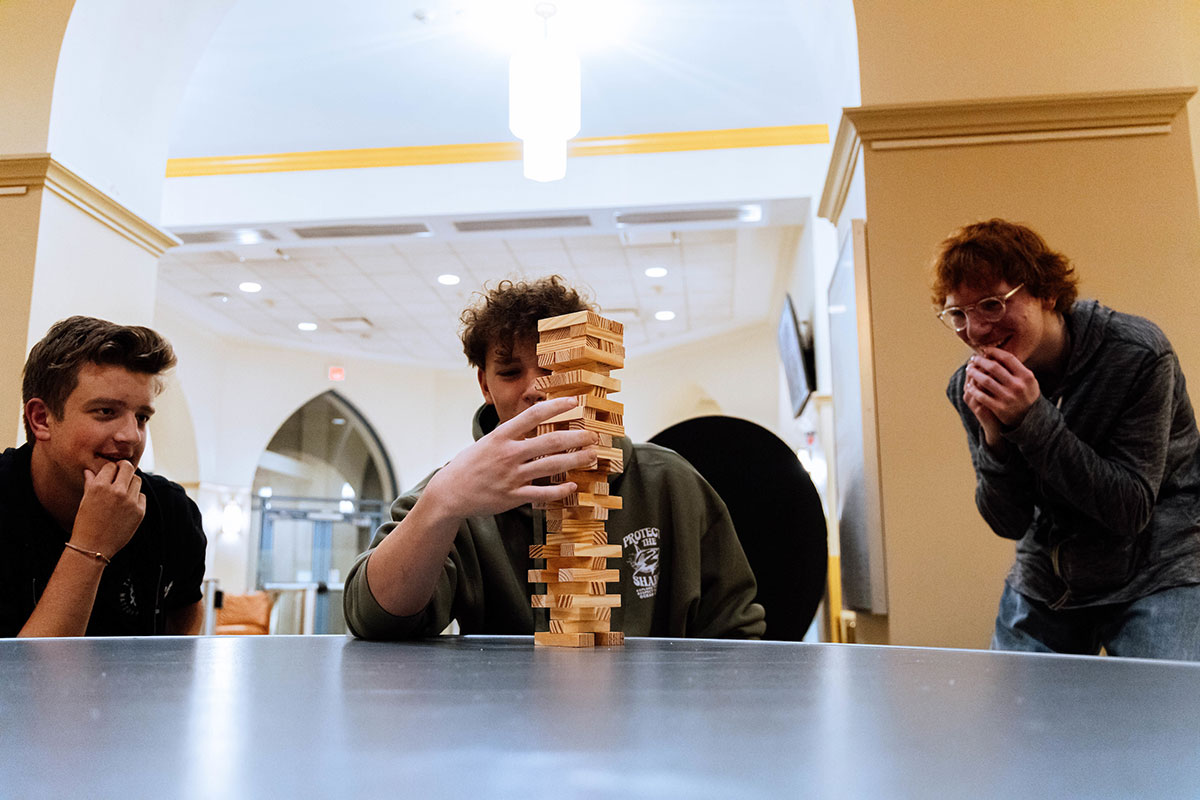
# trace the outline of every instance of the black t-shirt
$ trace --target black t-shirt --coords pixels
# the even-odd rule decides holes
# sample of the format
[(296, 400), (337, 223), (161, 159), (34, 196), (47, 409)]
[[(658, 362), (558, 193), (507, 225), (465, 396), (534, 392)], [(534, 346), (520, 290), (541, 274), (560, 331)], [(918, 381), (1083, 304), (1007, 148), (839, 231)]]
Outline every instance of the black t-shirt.
[[(144, 519), (128, 544), (117, 553), (103, 573), (86, 633), (91, 636), (151, 635), (165, 633), (166, 613), (200, 601), (206, 548), (200, 513), (182, 487), (162, 477), (138, 472), (147, 501)], [(0, 637), (15, 637), (32, 613), (55, 568), (69, 536), (40, 504), (33, 491), (30, 467), (31, 444), (0, 453)]]

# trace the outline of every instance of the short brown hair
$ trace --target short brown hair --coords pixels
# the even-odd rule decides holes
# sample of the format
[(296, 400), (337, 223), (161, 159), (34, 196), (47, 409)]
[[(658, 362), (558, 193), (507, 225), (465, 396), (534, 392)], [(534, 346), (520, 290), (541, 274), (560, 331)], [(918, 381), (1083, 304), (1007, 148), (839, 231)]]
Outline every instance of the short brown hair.
[(1062, 314), (1073, 304), (1077, 296), (1077, 277), (1067, 257), (1050, 249), (1041, 236), (1027, 226), (995, 218), (962, 227), (940, 243), (934, 263), (932, 299), (936, 306), (942, 306), (948, 294), (960, 286), (982, 289), (1003, 280), (1013, 287), (1023, 284), (1031, 297), (1055, 300), (1054, 310)]
[(577, 291), (566, 284), (561, 276), (554, 275), (531, 281), (502, 280), (493, 288), (484, 287), (475, 303), (463, 311), (460, 317), (462, 340), (465, 354), (470, 364), (481, 369), (485, 368), (488, 348), (495, 343), (511, 349), (515, 340), (536, 337), (538, 320), (583, 310), (595, 310), (594, 305)]
[[(149, 327), (120, 325), (101, 319), (83, 316), (72, 316), (54, 324), (43, 338), (31, 349), (23, 369), (23, 405), (33, 398), (40, 398), (55, 417), (61, 418), (67, 399), (77, 386), (79, 368), (86, 363), (121, 366), (130, 371), (157, 376), (176, 365), (176, 356), (168, 341)], [(24, 424), (28, 441), (34, 440), (32, 429), (27, 419)]]

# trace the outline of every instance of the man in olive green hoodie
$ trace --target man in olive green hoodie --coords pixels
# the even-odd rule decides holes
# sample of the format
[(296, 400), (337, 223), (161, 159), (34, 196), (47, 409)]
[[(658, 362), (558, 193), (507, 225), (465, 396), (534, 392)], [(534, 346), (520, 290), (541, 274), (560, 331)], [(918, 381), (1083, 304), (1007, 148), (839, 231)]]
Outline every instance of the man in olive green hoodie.
[[(462, 314), (464, 351), (477, 373), (485, 404), (475, 415), (475, 443), (392, 504), (392, 520), (379, 529), (369, 550), (358, 558), (347, 578), (344, 600), (345, 618), (354, 635), (372, 639), (405, 639), (439, 634), (454, 618), (466, 634), (532, 634), (536, 625), (529, 599), (535, 586), (526, 581), (538, 517), (529, 504), (560, 499), (577, 489), (574, 483), (535, 485), (540, 478), (589, 465), (594, 459), (595, 433), (568, 430), (527, 438), (537, 425), (574, 406), (574, 398), (546, 400), (533, 381), (548, 372), (536, 365), (537, 320), (592, 308), (579, 294), (554, 276), (529, 283), (503, 281)], [(763, 608), (754, 602), (756, 584), (723, 501), (681, 456), (665, 448), (615, 438), (624, 455), (624, 472), (610, 478), (610, 493), (623, 497), (623, 509), (611, 511), (607, 525), (610, 542), (624, 545), (620, 566), (622, 605), (613, 609), (613, 628), (631, 636), (757, 638), (765, 629)]]

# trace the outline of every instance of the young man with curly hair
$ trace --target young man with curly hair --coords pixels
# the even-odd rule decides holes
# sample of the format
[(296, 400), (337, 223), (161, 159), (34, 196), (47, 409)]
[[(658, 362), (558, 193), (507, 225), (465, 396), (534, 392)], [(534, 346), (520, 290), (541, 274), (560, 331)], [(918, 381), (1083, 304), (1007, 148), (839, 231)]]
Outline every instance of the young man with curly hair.
[[(560, 499), (575, 490), (575, 484), (538, 485), (541, 478), (592, 464), (597, 437), (589, 431), (563, 431), (527, 438), (539, 424), (575, 406), (572, 397), (548, 401), (533, 382), (548, 371), (537, 367), (537, 320), (592, 308), (576, 291), (554, 276), (531, 282), (503, 281), (462, 314), (464, 351), (477, 376), (484, 402), (473, 420), (476, 442), (392, 505), (393, 522), (384, 525), (348, 575), (344, 597), (345, 616), (350, 629), (361, 638), (394, 639), (436, 635), (456, 618), (463, 633), (533, 634), (535, 626), (528, 572), (538, 515), (529, 504)], [(610, 480), (610, 492), (623, 498), (623, 509), (609, 512), (609, 540), (624, 544), (626, 558), (620, 562), (622, 605), (613, 610), (613, 628), (631, 636), (758, 637), (765, 628), (763, 608), (753, 602), (757, 587), (723, 502), (684, 459), (671, 450), (618, 438), (624, 457), (624, 472)]]
[(200, 584), (204, 574), (206, 542), (197, 508), (176, 483), (137, 470), (144, 449), (155, 396), (161, 391), (161, 374), (176, 364), (171, 344), (150, 328), (119, 325), (95, 318), (78, 316), (59, 321), (30, 351), (23, 373), (23, 409), (27, 443), (0, 455), (0, 636), (142, 635), (199, 632), (202, 617)]
[(1068, 261), (1028, 227), (997, 219), (963, 227), (941, 243), (935, 266), (933, 299), (943, 322), (975, 352), (950, 380), (947, 392), (965, 427), (977, 480), (976, 504), (995, 534), (1017, 541), (1016, 561), (1006, 579), (992, 640), (993, 649), (1095, 654), (1103, 647), (1110, 655), (1199, 660), (1200, 648), (1200, 438), (1179, 362), (1167, 338), (1153, 322), (1076, 298), (1076, 276)]

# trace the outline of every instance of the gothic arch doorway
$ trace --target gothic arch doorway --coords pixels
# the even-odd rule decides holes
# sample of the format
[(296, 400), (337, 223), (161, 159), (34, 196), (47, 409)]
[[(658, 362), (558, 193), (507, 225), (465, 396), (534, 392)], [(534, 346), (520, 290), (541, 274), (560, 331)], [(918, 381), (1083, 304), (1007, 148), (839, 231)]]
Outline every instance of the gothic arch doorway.
[(259, 460), (252, 489), (254, 520), (258, 535), (256, 586), (276, 594), (280, 608), (275, 629), (281, 632), (310, 633), (335, 633), (345, 631), (341, 615), (341, 594), (344, 578), (357, 555), (365, 550), (397, 493), (397, 477), (384, 447), (369, 422), (348, 400), (332, 390), (314, 397), (298, 409), (277, 429)]

